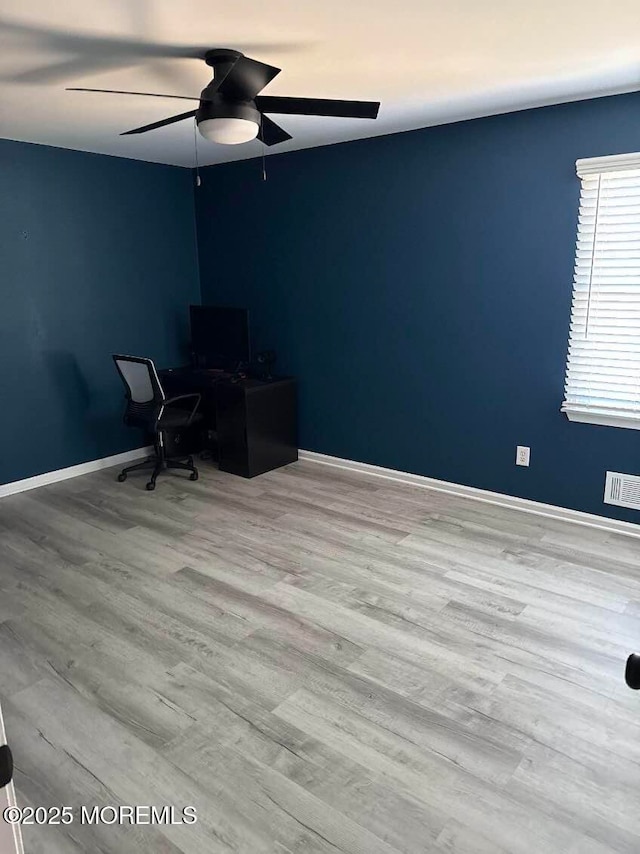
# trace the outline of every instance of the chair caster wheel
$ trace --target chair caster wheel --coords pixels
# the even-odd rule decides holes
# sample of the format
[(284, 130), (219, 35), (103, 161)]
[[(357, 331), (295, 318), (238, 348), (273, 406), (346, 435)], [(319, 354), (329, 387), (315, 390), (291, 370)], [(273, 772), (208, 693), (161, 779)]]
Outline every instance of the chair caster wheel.
[(199, 475), (197, 471), (195, 471), (190, 474), (190, 480), (193, 481), (197, 481), (199, 477)]
[(146, 490), (151, 491), (155, 490), (155, 486), (156, 486), (155, 482), (151, 481), (148, 481), (146, 485)]
[(117, 477), (118, 482), (125, 482), (127, 478), (127, 474), (125, 473), (119, 473)]

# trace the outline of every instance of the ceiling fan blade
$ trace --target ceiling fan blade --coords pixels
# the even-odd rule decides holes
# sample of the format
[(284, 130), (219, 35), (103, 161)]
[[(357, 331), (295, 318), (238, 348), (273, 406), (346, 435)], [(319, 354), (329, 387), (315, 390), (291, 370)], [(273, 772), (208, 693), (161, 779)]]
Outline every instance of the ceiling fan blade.
[(194, 110), (181, 114), (144, 126), (125, 132), (119, 135), (125, 135), (140, 134), (172, 124), (188, 118), (193, 118), (196, 114), (197, 110)]
[(255, 99), (258, 109), (262, 112), (280, 114), (359, 118), (377, 119), (380, 103), (367, 101), (353, 101), (326, 99), (268, 96), (260, 96)]
[(217, 71), (214, 80), (210, 82), (201, 95), (197, 97), (193, 96), (182, 96), (173, 94), (142, 92), (123, 90), (115, 90), (80, 87), (66, 87), (66, 91), (70, 91), (90, 93), (102, 93), (167, 98), (196, 101), (209, 100), (217, 91), (233, 69), (235, 63), (230, 63), (228, 67)]
[(274, 145), (293, 138), (290, 134), (277, 124), (265, 115), (261, 115), (261, 125), (258, 135), (258, 139), (268, 146)]
[(40, 84), (44, 81), (50, 84), (60, 83), (71, 78), (83, 76), (88, 74), (101, 72), (136, 64), (134, 60), (124, 63), (111, 57), (90, 57), (78, 55), (72, 58), (50, 63), (23, 71), (9, 74), (3, 74), (0, 79), (6, 82), (24, 84)]
[(218, 87), (219, 93), (231, 99), (251, 100), (272, 80), (280, 73), (281, 69), (263, 63), (245, 56), (240, 56)]
[[(146, 73), (155, 81), (151, 88), (161, 93), (167, 92), (176, 94), (200, 92), (203, 84), (201, 67), (199, 63), (172, 62), (166, 59), (149, 58), (144, 64)], [(84, 85), (92, 85), (89, 81), (84, 80)], [(78, 80), (75, 85), (83, 85)], [(96, 82), (94, 85), (105, 85)]]
[[(177, 58), (190, 58), (204, 60), (212, 45), (193, 45), (158, 43), (141, 39), (104, 35), (98, 32), (67, 30), (35, 25), (28, 22), (0, 16), (0, 42), (3, 49), (14, 47), (29, 49), (33, 54), (54, 53), (67, 58), (63, 61), (37, 69), (29, 69), (10, 76), (2, 75), (2, 79), (20, 83), (51, 83), (106, 69), (132, 66), (148, 58), (166, 59)], [(301, 50), (307, 43), (275, 42), (240, 42), (233, 46), (243, 52), (263, 54), (273, 52), (280, 53)], [(67, 76), (63, 77), (66, 62), (73, 63), (66, 71)], [(81, 69), (74, 68), (77, 61), (83, 65)]]
[(118, 90), (98, 89), (71, 87), (67, 87), (66, 91), (98, 93), (120, 94), (155, 97), (177, 99), (195, 101), (199, 101), (200, 97), (172, 95), (157, 93), (137, 92)]
[[(204, 59), (206, 54), (216, 44), (202, 45), (190, 45), (152, 42), (142, 39), (105, 35), (88, 31), (75, 31), (35, 25), (28, 22), (0, 16), (0, 32), (15, 38), (17, 42), (23, 44), (28, 40), (35, 46), (65, 53), (81, 53), (91, 56), (101, 52), (105, 55), (113, 55), (143, 58), (147, 56), (162, 58), (189, 58)], [(236, 49), (249, 52), (274, 52), (295, 51), (307, 45), (305, 43), (257, 41), (233, 43)], [(7, 46), (4, 38), (3, 47)]]

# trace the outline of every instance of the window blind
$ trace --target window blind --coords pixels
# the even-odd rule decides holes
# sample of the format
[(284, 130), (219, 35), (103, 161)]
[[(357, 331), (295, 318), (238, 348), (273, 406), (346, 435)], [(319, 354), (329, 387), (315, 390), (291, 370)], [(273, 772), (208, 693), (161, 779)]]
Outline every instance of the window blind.
[(565, 392), (562, 410), (572, 420), (640, 429), (640, 154), (577, 160), (577, 173), (581, 181), (581, 189)]

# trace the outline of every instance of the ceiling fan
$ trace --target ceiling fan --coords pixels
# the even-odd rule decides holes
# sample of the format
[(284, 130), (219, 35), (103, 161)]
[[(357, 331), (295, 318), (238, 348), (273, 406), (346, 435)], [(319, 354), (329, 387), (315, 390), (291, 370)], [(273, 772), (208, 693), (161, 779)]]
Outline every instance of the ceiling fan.
[(204, 60), (214, 71), (214, 78), (202, 91), (199, 98), (117, 90), (68, 88), (68, 91), (92, 92), (160, 97), (199, 101), (198, 108), (126, 132), (120, 135), (140, 134), (194, 117), (200, 132), (207, 140), (223, 144), (239, 144), (258, 138), (267, 145), (271, 146), (292, 138), (290, 134), (268, 117), (266, 113), (376, 119), (380, 104), (377, 102), (270, 96), (263, 96), (259, 94), (282, 69), (251, 59), (238, 51), (229, 49), (212, 49), (205, 52)]

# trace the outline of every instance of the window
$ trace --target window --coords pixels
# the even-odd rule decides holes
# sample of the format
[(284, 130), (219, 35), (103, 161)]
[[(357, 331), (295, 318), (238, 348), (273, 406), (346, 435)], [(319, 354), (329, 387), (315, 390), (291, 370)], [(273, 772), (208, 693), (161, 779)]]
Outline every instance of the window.
[(562, 410), (570, 420), (640, 429), (640, 153), (578, 160), (576, 166), (581, 183), (581, 191), (565, 394)]

